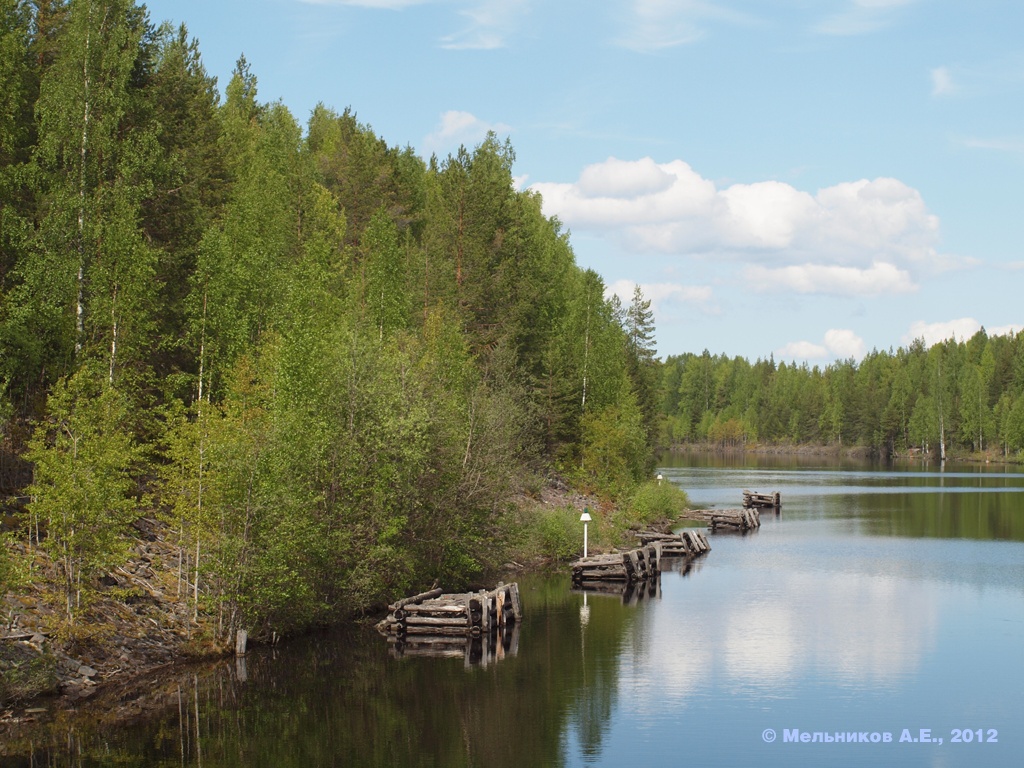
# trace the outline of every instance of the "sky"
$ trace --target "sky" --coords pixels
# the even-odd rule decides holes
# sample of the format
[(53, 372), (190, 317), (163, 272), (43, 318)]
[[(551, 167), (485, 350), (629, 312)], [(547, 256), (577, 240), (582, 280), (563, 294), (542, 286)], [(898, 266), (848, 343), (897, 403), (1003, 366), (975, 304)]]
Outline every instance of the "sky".
[(637, 283), (654, 308), (658, 356), (703, 352), (820, 365), (908, 345), (915, 339), (968, 338), (983, 326), (991, 336), (1024, 328), (1024, 3), (1014, 0), (154, 0), (147, 2), (152, 22), (186, 23), (222, 93), (242, 53), (258, 81), (258, 99), (282, 102), (303, 125), (317, 103), (352, 112), (389, 144), (444, 158), (462, 145), (472, 149), (491, 131), (513, 142), (516, 184), (542, 194), (545, 214), (557, 217), (569, 232), (577, 264), (594, 269), (627, 304)]

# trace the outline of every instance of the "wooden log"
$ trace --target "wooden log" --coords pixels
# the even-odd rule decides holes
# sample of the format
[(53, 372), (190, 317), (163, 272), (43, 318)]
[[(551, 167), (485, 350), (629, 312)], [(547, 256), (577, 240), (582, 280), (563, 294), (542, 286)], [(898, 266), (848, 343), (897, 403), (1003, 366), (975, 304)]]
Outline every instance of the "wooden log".
[(443, 604), (437, 604), (429, 602), (413, 605), (406, 605), (403, 610), (410, 616), (415, 615), (435, 615), (439, 616), (455, 614), (460, 615), (465, 613), (465, 608), (463, 605)]
[(496, 624), (498, 628), (504, 627), (506, 617), (505, 602), (506, 594), (504, 589), (499, 587), (494, 593), (494, 599), (496, 611)]
[(627, 581), (631, 578), (625, 566), (617, 569), (581, 569), (573, 572), (573, 581), (576, 582), (589, 579), (595, 580)]
[(413, 604), (420, 603), (428, 599), (440, 597), (443, 593), (442, 588), (436, 588), (423, 593), (401, 599), (390, 605), (389, 606), (389, 611), (393, 612), (400, 609), (409, 604)]
[(409, 630), (415, 626), (431, 626), (454, 627), (465, 628), (470, 626), (469, 619), (464, 616), (456, 616), (444, 618), (437, 617), (415, 616), (409, 616), (404, 619), (404, 623)]
[(597, 560), (587, 559), (578, 560), (574, 562), (573, 567), (599, 568), (611, 568), (622, 567), (625, 560), (624, 553), (618, 553), (612, 557), (605, 557)]
[(512, 611), (517, 624), (522, 620), (522, 609), (519, 592), (518, 585), (517, 583), (512, 583), (509, 587), (512, 600)]
[(661, 560), (663, 549), (663, 542), (659, 540), (659, 541), (652, 542), (647, 545), (648, 558), (648, 562), (652, 564), (654, 574), (655, 573), (660, 573), (661, 567)]

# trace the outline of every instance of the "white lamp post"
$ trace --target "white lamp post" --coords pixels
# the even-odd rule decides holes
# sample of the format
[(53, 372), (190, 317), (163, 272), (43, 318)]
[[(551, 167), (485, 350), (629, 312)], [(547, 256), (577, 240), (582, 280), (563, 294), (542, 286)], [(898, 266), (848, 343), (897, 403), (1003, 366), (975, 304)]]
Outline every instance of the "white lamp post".
[(660, 487), (661, 484), (663, 479), (663, 475), (659, 472), (656, 476), (657, 483)]
[(583, 556), (585, 559), (588, 555), (588, 524), (592, 519), (588, 509), (585, 507), (582, 516), (581, 514), (580, 520), (584, 525), (584, 549)]

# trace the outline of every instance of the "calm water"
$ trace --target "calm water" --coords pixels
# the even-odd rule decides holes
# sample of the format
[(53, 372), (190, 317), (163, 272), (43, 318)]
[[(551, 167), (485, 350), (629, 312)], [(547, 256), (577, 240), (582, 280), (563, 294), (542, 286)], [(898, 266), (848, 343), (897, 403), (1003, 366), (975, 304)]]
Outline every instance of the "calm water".
[[(764, 514), (761, 530), (748, 536), (714, 534), (711, 553), (687, 570), (678, 566), (662, 574), (659, 593), (624, 602), (621, 596), (572, 594), (567, 576), (520, 579), (525, 620), (504, 656), (471, 666), (462, 659), (394, 658), (373, 630), (321, 635), (276, 651), (257, 651), (239, 667), (233, 662), (179, 673), (156, 682), (156, 714), (129, 727), (103, 724), (116, 702), (96, 702), (80, 717), (51, 724), (48, 730), (10, 735), (3, 765), (274, 766), (780, 766), (1020, 766), (1024, 759), (1024, 474), (988, 467), (930, 470), (915, 466), (887, 469), (770, 459), (746, 466), (699, 458), (666, 461), (661, 473), (687, 490), (696, 506), (738, 507), (742, 489), (782, 492), (782, 515)], [(843, 735), (843, 743), (813, 743), (814, 734)]]

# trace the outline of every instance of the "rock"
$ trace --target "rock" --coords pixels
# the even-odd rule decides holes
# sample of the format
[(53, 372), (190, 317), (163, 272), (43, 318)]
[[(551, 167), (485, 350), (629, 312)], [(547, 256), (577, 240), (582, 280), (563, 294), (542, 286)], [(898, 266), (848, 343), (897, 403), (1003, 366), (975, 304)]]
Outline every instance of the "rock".
[(99, 673), (94, 669), (85, 665), (83, 665), (78, 668), (77, 673), (87, 678), (91, 678), (96, 676)]

